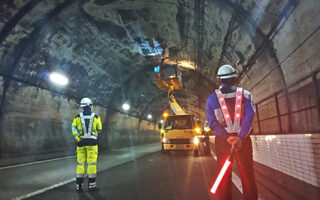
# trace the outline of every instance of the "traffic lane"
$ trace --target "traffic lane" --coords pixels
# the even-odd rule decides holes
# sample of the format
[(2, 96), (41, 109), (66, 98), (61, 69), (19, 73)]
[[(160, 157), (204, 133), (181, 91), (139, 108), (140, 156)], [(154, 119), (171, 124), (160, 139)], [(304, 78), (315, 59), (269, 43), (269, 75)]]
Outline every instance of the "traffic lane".
[[(31, 193), (40, 192), (51, 186), (67, 181), (68, 182), (75, 178), (76, 156), (70, 156), (59, 158), (46, 160), (27, 163), (4, 167), (0, 167), (0, 200), (7, 200), (19, 197), (23, 197)], [(152, 144), (116, 149), (99, 153), (98, 158), (98, 170), (102, 171), (107, 169), (135, 159), (141, 156), (144, 156), (160, 150), (160, 146), (157, 142), (156, 144)]]
[[(87, 193), (87, 182), (85, 182), (85, 190), (82, 194), (75, 191), (75, 183), (71, 183), (61, 187), (54, 189), (33, 197), (30, 199), (58, 199), (56, 200), (66, 199), (79, 200), (86, 199), (135, 200), (164, 200), (204, 200), (217, 199), (209, 191), (215, 178), (217, 172), (215, 160), (211, 157), (195, 157), (188, 155), (184, 152), (172, 152), (169, 154), (163, 154), (157, 152), (103, 171), (98, 173), (97, 179), (97, 183), (100, 190), (95, 192)], [(233, 184), (232, 191), (234, 199), (241, 199), (241, 194)]]

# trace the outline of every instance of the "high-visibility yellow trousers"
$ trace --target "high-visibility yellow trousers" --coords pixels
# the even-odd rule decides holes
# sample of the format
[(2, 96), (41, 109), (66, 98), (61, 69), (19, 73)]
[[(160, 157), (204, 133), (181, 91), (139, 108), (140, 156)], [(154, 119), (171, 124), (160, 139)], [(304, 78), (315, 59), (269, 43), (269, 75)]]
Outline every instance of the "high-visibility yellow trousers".
[(87, 146), (77, 147), (77, 161), (76, 176), (77, 178), (81, 178), (84, 177), (85, 169), (85, 163), (87, 163), (88, 164), (87, 169), (88, 178), (95, 178), (96, 176), (97, 171), (96, 166), (98, 154), (98, 145), (93, 145), (95, 146)]

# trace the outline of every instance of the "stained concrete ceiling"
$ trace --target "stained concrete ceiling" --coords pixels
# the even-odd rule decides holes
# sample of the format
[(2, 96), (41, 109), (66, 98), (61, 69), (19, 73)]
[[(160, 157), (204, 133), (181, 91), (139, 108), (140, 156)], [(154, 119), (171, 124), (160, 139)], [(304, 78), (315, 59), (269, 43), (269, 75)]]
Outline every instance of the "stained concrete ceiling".
[[(175, 92), (177, 100), (187, 111), (197, 113), (200, 117), (204, 117), (206, 99), (216, 86), (215, 76), (217, 69), (221, 64), (230, 63), (236, 66), (242, 78), (255, 62), (258, 56), (268, 48), (269, 52), (266, 59), (277, 60), (272, 40), (274, 36), (297, 4), (297, 0), (80, 0), (1, 0), (0, 5), (0, 55), (1, 61), (0, 74), (8, 79), (4, 84), (10, 84), (10, 80), (14, 79), (35, 86), (63, 94), (71, 98), (91, 97), (96, 104), (120, 111), (122, 103), (129, 102), (131, 106), (130, 114), (144, 118), (146, 113), (151, 113), (155, 116), (159, 116), (163, 110), (168, 109), (167, 92), (159, 90), (153, 82), (153, 67), (158, 65), (161, 57), (169, 57), (174, 60), (190, 60), (196, 63), (197, 70), (183, 73), (183, 89)], [(70, 81), (68, 87), (60, 88), (48, 82), (48, 74), (52, 71), (57, 71), (69, 77)]]

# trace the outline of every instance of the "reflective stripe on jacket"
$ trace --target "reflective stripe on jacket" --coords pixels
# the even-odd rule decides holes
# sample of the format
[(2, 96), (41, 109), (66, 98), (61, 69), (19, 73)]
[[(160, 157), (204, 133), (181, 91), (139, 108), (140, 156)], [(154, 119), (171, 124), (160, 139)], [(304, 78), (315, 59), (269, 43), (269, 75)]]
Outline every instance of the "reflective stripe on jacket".
[[(209, 126), (217, 136), (221, 136), (227, 138), (229, 135), (225, 128), (226, 126), (224, 118), (217, 96), (215, 92), (208, 97), (206, 110), (207, 114), (207, 120)], [(252, 123), (255, 112), (255, 106), (254, 108), (253, 98), (252, 94), (248, 91), (244, 90), (243, 94), (242, 107), (241, 121), (240, 130), (238, 133), (238, 137), (243, 138), (249, 135), (252, 128)], [(227, 85), (223, 85), (221, 89), (225, 99), (226, 99), (226, 103), (228, 108), (231, 112), (235, 105), (230, 105), (235, 103), (235, 86), (231, 87)], [(224, 94), (223, 90), (227, 90), (228, 92)], [(232, 116), (234, 114), (229, 114)], [(233, 101), (233, 103), (229, 103)]]
[(79, 139), (97, 139), (98, 135), (101, 131), (102, 129), (102, 125), (101, 120), (99, 116), (93, 113), (90, 115), (84, 115), (81, 113), (80, 112), (73, 120), (72, 127), (72, 131), (73, 135), (78, 142), (81, 140)]

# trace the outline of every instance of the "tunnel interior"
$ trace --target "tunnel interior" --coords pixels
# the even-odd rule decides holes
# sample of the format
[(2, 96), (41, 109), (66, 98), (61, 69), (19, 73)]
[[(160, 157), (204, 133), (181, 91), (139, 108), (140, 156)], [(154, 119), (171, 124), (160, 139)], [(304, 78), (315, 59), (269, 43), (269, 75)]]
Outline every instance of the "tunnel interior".
[[(72, 118), (80, 111), (79, 104), (81, 98), (90, 97), (94, 103), (94, 112), (101, 116), (103, 124), (103, 132), (98, 140), (101, 150), (147, 144), (160, 141), (156, 124), (161, 118), (162, 112), (170, 110), (167, 98), (167, 92), (159, 89), (154, 82), (154, 67), (158, 66), (162, 57), (167, 57), (178, 62), (184, 60), (190, 61), (197, 67), (193, 71), (183, 71), (182, 79), (183, 89), (175, 91), (175, 96), (180, 105), (189, 113), (193, 113), (199, 119), (206, 121), (206, 104), (208, 96), (218, 87), (217, 70), (222, 64), (230, 64), (235, 67), (239, 75), (239, 85), (252, 92), (257, 110), (253, 124), (253, 131), (255, 150), (272, 145), (280, 150), (279, 141), (285, 141), (289, 138), (302, 142), (312, 140), (310, 148), (314, 166), (319, 165), (320, 159), (319, 145), (320, 121), (320, 70), (318, 53), (320, 49), (320, 0), (176, 0), (34, 0), (1, 0), (0, 5), (0, 154), (0, 159), (39, 155), (69, 155), (74, 153), (74, 139), (71, 133)], [(59, 86), (48, 80), (51, 72), (58, 72), (69, 78), (68, 86)], [(299, 179), (319, 188), (319, 168), (315, 167), (312, 175)], [(268, 153), (257, 153), (255, 159), (268, 166), (267, 161), (262, 161)], [(122, 109), (123, 102), (130, 104), (130, 110), (126, 111)], [(152, 119), (147, 118), (148, 113), (152, 115)], [(284, 173), (285, 169), (276, 168)]]

